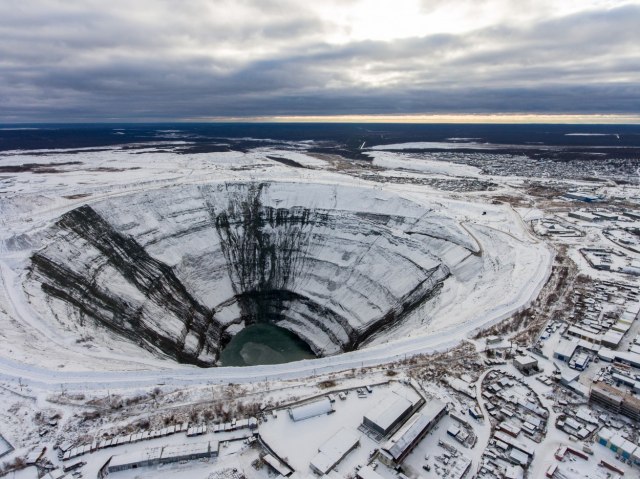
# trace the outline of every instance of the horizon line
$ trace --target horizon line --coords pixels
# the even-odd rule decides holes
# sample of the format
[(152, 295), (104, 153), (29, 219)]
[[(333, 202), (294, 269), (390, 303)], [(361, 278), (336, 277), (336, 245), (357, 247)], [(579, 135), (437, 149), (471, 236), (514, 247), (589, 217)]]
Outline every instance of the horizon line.
[(510, 114), (499, 113), (495, 114), (412, 114), (350, 115), (286, 115), (239, 117), (221, 117), (189, 118), (180, 120), (176, 122), (218, 122), (241, 123), (395, 123), (418, 124), (466, 124), (537, 124), (640, 124), (640, 115), (624, 114), (591, 114), (587, 115), (579, 114)]
[(624, 125), (640, 124), (640, 114), (545, 114), (523, 113), (497, 113), (493, 114), (390, 114), (368, 115), (269, 115), (244, 117), (230, 116), (219, 116), (164, 119), (157, 118), (135, 119), (114, 118), (55, 121), (22, 121), (4, 122), (0, 121), (0, 125), (57, 124), (102, 124), (125, 123), (139, 124), (148, 123), (386, 123), (409, 124), (586, 124), (609, 124), (613, 125), (618, 124)]

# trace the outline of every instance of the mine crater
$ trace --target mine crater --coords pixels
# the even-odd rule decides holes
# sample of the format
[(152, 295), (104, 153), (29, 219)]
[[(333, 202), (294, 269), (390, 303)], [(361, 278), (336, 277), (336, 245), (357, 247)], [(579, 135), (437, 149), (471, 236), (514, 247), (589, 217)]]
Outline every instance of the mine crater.
[[(205, 366), (218, 365), (227, 345), (236, 348), (244, 335), (250, 337), (244, 343), (245, 364), (286, 361), (306, 357), (333, 355), (365, 347), (372, 338), (386, 335), (393, 339), (395, 330), (413, 310), (438, 295), (441, 286), (460, 262), (480, 261), (476, 244), (455, 220), (435, 209), (377, 189), (308, 183), (244, 182), (173, 186), (87, 204), (63, 214), (47, 232), (44, 246), (32, 256), (27, 288), (44, 295), (52, 321), (62, 321), (85, 334), (91, 328), (108, 329), (117, 339), (130, 341), (155, 354), (183, 363)], [(291, 354), (287, 345), (298, 347), (301, 355)]]

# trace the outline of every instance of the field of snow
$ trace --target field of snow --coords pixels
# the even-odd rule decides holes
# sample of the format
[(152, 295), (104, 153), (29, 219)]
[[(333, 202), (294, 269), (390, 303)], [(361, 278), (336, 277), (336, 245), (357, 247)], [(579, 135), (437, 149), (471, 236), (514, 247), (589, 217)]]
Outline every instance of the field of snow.
[(374, 165), (393, 170), (405, 170), (412, 171), (434, 175), (472, 177), (480, 177), (480, 169), (475, 167), (448, 162), (427, 159), (423, 155), (419, 158), (387, 151), (369, 151), (365, 153), (372, 158)]
[(495, 148), (495, 145), (484, 144), (472, 142), (408, 142), (405, 143), (378, 145), (368, 148), (370, 150), (397, 151), (403, 150), (418, 149), (454, 149), (471, 148), (475, 149), (490, 148)]

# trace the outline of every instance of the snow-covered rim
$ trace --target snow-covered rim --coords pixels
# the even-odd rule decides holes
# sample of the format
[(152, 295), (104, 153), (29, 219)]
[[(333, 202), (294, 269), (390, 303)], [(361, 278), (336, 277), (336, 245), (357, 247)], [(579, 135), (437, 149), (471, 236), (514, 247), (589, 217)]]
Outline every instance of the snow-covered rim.
[[(74, 390), (124, 389), (150, 387), (160, 384), (175, 386), (232, 383), (247, 383), (265, 380), (277, 380), (298, 379), (365, 366), (375, 366), (403, 359), (419, 354), (446, 351), (480, 331), (500, 322), (514, 313), (527, 307), (538, 295), (550, 274), (554, 255), (549, 249), (549, 254), (541, 261), (529, 281), (530, 288), (523, 288), (517, 298), (505, 305), (483, 320), (470, 320), (439, 332), (391, 341), (387, 343), (333, 356), (273, 365), (201, 368), (187, 366), (175, 369), (136, 371), (56, 371), (21, 363), (0, 356), (0, 380), (19, 381), (23, 384), (42, 389), (56, 390), (62, 386)], [(127, 196), (132, 191), (99, 197), (85, 202), (90, 204), (115, 196)], [(371, 188), (371, 185), (344, 182), (343, 186)], [(290, 179), (269, 179), (270, 182), (299, 183)], [(341, 184), (342, 182), (325, 181), (319, 180), (312, 183), (329, 184)], [(194, 183), (224, 183), (230, 180), (212, 181), (195, 181)], [(392, 194), (407, 198), (393, 189)], [(158, 185), (157, 189), (164, 188), (168, 185)], [(252, 182), (244, 180), (238, 182)]]
[(489, 327), (506, 318), (516, 311), (525, 307), (536, 298), (550, 273), (553, 257), (550, 253), (546, 261), (541, 261), (530, 283), (536, 287), (522, 290), (518, 304), (507, 305), (502, 311), (496, 311), (494, 315), (481, 322), (472, 321), (438, 333), (393, 341), (388, 343), (334, 356), (274, 365), (237, 367), (220, 367), (204, 369), (192, 367), (168, 370), (116, 372), (78, 372), (54, 371), (18, 363), (6, 358), (0, 358), (0, 377), (4, 380), (16, 380), (20, 378), (23, 383), (35, 387), (46, 389), (59, 389), (62, 385), (73, 389), (137, 388), (156, 385), (160, 383), (177, 386), (200, 384), (243, 383), (270, 380), (298, 379), (324, 373), (336, 372), (359, 367), (379, 365), (423, 353), (431, 353), (450, 349), (482, 329)]

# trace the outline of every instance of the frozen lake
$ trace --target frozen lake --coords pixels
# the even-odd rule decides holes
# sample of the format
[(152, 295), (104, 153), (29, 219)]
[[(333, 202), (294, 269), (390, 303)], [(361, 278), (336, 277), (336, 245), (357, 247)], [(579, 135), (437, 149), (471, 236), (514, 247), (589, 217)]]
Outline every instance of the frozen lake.
[(307, 344), (289, 331), (269, 323), (260, 323), (248, 326), (234, 336), (230, 342), (221, 353), (220, 359), (223, 366), (246, 366), (284, 363), (298, 360), (316, 358)]

